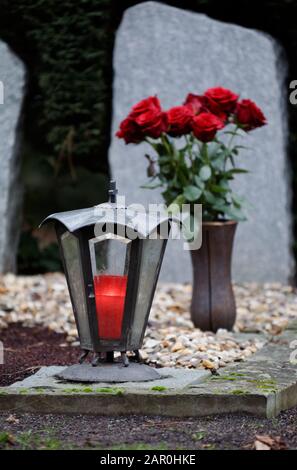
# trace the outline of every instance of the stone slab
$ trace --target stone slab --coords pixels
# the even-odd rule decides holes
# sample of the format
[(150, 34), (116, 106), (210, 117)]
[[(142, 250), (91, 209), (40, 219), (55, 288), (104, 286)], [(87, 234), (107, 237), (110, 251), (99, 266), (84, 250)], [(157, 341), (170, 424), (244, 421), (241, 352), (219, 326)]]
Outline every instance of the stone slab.
[(20, 121), (22, 105), (25, 91), (25, 68), (23, 64), (8, 47), (4, 42), (0, 41), (0, 80), (3, 85), (3, 105), (0, 101), (0, 218), (1, 222), (0, 239), (0, 272), (16, 271), (16, 255), (19, 238), (21, 219), (22, 187), (20, 180), (20, 168), (21, 164), (19, 155), (20, 135)]
[[(126, 389), (135, 389), (135, 387), (140, 390), (149, 390), (153, 387), (159, 386), (166, 387), (166, 389), (181, 390), (194, 382), (197, 383), (204, 380), (211, 375), (209, 371), (203, 370), (189, 370), (170, 368), (161, 368), (156, 370), (161, 377), (150, 381), (137, 382), (137, 387), (135, 382), (126, 382), (118, 383), (113, 387), (120, 387)], [(42, 388), (47, 389), (51, 388), (63, 390), (67, 389), (67, 381), (57, 379), (57, 376), (65, 370), (65, 367), (61, 366), (51, 366), (49, 367), (43, 367), (35, 374), (27, 378), (8, 387), (10, 389), (38, 389)], [(111, 383), (104, 382), (100, 383), (96, 383), (96, 388), (100, 387), (113, 389), (110, 384)], [(68, 386), (79, 391), (82, 387), (82, 384), (72, 383)]]
[[(239, 165), (250, 170), (250, 175), (239, 175), (234, 187), (239, 194), (245, 195), (251, 204), (247, 222), (241, 223), (236, 233), (233, 263), (234, 280), (239, 281), (273, 281), (288, 282), (294, 269), (291, 253), (290, 179), (288, 175), (286, 159), (287, 127), (287, 118), (285, 84), (286, 65), (280, 45), (266, 34), (232, 24), (223, 23), (202, 15), (154, 2), (146, 2), (127, 9), (117, 33), (114, 54), (113, 112), (112, 139), (109, 155), (112, 174), (117, 181), (119, 193), (127, 195), (128, 203), (161, 202), (160, 191), (139, 189), (146, 180), (146, 161), (143, 154), (152, 152), (146, 144), (126, 145), (114, 136), (119, 124), (127, 114), (132, 105), (147, 96), (158, 94), (165, 109), (180, 104), (189, 92), (200, 94), (209, 87), (221, 85), (239, 92), (243, 98), (251, 98), (263, 109), (268, 121), (268, 125), (251, 133), (240, 143), (253, 149), (240, 152)], [(192, 277), (189, 252), (184, 251), (180, 241), (169, 240), (161, 272), (161, 280), (181, 282), (190, 281)]]
[(297, 328), (290, 328), (265, 346), (258, 352), (245, 361), (220, 369), (218, 375), (212, 375), (209, 371), (167, 368), (157, 370), (164, 378), (148, 382), (111, 384), (102, 383), (90, 384), (66, 383), (59, 380), (54, 376), (64, 368), (60, 366), (43, 367), (34, 375), (10, 386), (0, 388), (0, 409), (13, 412), (20, 412), (93, 414), (104, 415), (127, 415), (131, 414), (185, 417), (203, 416), (226, 413), (246, 413), (269, 417), (277, 416), (281, 411), (297, 405), (297, 364), (290, 363), (290, 355), (292, 351), (292, 341), (296, 340)]
[(131, 362), (127, 368), (121, 363), (114, 362), (113, 364), (104, 363), (94, 367), (89, 363), (71, 365), (57, 374), (57, 378), (63, 380), (82, 383), (100, 383), (104, 382), (109, 383), (138, 382), (149, 382), (160, 378), (160, 375), (155, 368), (150, 367), (144, 364), (140, 364)]

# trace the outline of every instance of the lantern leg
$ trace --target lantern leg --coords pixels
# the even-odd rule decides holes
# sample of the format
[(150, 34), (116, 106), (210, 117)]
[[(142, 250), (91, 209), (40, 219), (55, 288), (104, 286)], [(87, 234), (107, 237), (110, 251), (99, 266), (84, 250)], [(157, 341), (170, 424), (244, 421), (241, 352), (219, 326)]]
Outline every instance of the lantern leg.
[(98, 366), (99, 363), (101, 358), (100, 355), (101, 354), (95, 353), (94, 353), (92, 361), (92, 366), (94, 367)]
[(128, 367), (129, 365), (129, 360), (126, 354), (126, 352), (121, 352), (121, 356), (122, 362), (124, 366), (124, 367)]
[(106, 362), (111, 363), (115, 362), (114, 361), (114, 352), (112, 351), (108, 351), (106, 354)]
[(139, 363), (142, 362), (143, 362), (141, 355), (139, 351), (140, 350), (135, 350), (133, 351), (135, 356), (134, 355), (134, 360)]
[(82, 364), (87, 357), (89, 353), (89, 350), (83, 350), (83, 351), (80, 356), (79, 359), (79, 363)]

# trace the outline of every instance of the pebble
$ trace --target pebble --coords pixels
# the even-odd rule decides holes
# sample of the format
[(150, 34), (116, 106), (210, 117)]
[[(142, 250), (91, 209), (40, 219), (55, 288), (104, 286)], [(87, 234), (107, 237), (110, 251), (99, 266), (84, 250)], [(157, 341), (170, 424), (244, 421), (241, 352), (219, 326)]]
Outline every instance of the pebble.
[(146, 348), (151, 349), (155, 348), (159, 343), (157, 340), (152, 339), (148, 338), (146, 341)]
[[(157, 289), (141, 354), (145, 362), (151, 362), (159, 366), (189, 368), (203, 368), (209, 361), (214, 368), (223, 367), (233, 362), (240, 362), (264, 346), (263, 337), (252, 336), (244, 341), (235, 334), (241, 332), (260, 332), (269, 335), (279, 335), (291, 320), (297, 319), (297, 292), (295, 288), (277, 283), (259, 284), (255, 283), (235, 284), (234, 288), (237, 306), (237, 318), (233, 333), (220, 328), (215, 334), (211, 332), (203, 332), (193, 327), (190, 317), (191, 286), (187, 284), (160, 284)], [(64, 276), (60, 273), (50, 273), (45, 275), (29, 276), (18, 276), (10, 274), (0, 276), (0, 329), (8, 327), (10, 323), (20, 322), (25, 326), (43, 325), (59, 333), (66, 333), (66, 341), (74, 345), (79, 345), (77, 333), (68, 292)]]
[(180, 342), (176, 342), (178, 343), (175, 343), (171, 350), (173, 351), (171, 352), (175, 352), (183, 350), (183, 344)]

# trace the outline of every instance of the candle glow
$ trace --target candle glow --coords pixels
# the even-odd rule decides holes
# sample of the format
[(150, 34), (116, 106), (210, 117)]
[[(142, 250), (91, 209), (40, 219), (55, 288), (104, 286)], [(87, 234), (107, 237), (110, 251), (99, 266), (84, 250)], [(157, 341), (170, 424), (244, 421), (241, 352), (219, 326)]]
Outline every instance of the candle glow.
[(95, 296), (97, 316), (99, 336), (103, 339), (113, 339), (115, 340), (120, 339), (121, 335), (125, 300), (127, 285), (127, 276), (113, 275), (98, 275), (94, 277), (94, 282)]

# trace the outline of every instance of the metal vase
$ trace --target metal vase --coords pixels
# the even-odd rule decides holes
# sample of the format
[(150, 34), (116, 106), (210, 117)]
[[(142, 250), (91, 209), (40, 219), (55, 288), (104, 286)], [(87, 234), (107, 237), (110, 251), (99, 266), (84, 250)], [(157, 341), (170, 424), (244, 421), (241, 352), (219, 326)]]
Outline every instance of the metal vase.
[(233, 243), (237, 222), (233, 221), (224, 221), (222, 222), (203, 222), (202, 233), (202, 245), (200, 249), (191, 251), (193, 271), (193, 288), (191, 308), (191, 317), (195, 327), (199, 328), (204, 331), (211, 331), (215, 332), (220, 328), (231, 330), (234, 324), (236, 316), (236, 305), (231, 280), (231, 266)]

